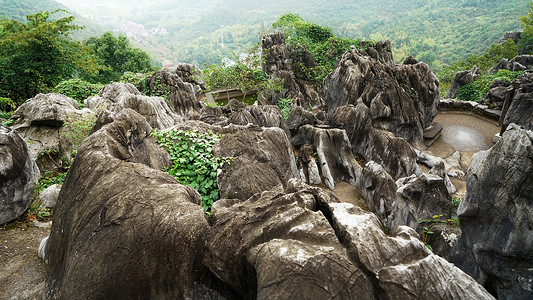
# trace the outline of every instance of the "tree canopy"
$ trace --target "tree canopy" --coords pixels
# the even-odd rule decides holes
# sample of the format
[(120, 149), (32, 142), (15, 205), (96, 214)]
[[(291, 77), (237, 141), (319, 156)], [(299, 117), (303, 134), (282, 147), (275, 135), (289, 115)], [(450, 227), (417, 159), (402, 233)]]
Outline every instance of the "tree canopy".
[(103, 65), (104, 69), (99, 71), (95, 76), (87, 76), (88, 81), (103, 83), (108, 83), (118, 81), (125, 72), (147, 72), (154, 69), (149, 56), (146, 52), (131, 46), (128, 38), (122, 34), (116, 37), (110, 32), (106, 32), (100, 37), (90, 37), (84, 44), (92, 50), (96, 56), (99, 63)]
[(70, 16), (54, 19), (54, 14), (67, 11), (56, 10), (51, 12), (43, 12), (26, 16), (27, 22), (21, 22), (14, 19), (10, 20), (0, 20), (0, 80), (0, 97), (8, 97), (19, 103), (39, 93), (48, 91), (61, 81), (70, 78), (77, 72), (83, 72), (87, 74), (94, 74), (98, 68), (97, 60), (91, 55), (89, 48), (69, 38), (70, 33), (81, 29), (82, 27), (73, 24), (74, 17)]

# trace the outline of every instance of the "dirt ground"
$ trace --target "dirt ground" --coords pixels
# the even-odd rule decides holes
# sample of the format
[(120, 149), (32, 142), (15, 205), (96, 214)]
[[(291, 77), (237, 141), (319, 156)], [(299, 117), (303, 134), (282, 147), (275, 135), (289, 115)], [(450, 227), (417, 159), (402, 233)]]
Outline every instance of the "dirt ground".
[(49, 235), (51, 229), (35, 227), (20, 221), (15, 221), (0, 226), (0, 299), (18, 299), (22, 300), (31, 299), (41, 299), (46, 271), (46, 266), (44, 262), (37, 257), (38, 249), (40, 243), (43, 238)]

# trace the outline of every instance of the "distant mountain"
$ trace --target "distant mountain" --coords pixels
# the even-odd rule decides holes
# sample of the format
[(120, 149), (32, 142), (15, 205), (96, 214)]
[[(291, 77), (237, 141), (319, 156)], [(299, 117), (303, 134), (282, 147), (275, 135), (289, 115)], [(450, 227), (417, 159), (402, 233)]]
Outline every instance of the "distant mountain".
[[(0, 17), (22, 21), (26, 20), (25, 16), (28, 15), (37, 13), (41, 11), (53, 11), (59, 9), (67, 10), (73, 14), (76, 18), (78, 25), (86, 27), (84, 29), (73, 33), (73, 38), (81, 40), (93, 36), (101, 35), (105, 31), (104, 28), (84, 18), (64, 5), (53, 0), (0, 0)], [(64, 13), (59, 15), (65, 15)]]
[[(527, 14), (530, 0), (327, 0), (179, 0), (84, 0), (57, 0), (85, 17), (126, 33), (159, 59), (166, 59), (189, 62), (197, 64), (211, 63), (222, 57), (230, 55), (228, 51), (241, 52), (258, 44), (262, 32), (271, 30), (271, 24), (281, 15), (287, 12), (297, 13), (305, 19), (317, 24), (330, 26), (336, 35), (352, 38), (377, 39), (391, 39), (396, 60), (400, 61), (408, 55), (428, 63), (436, 72), (452, 62), (474, 54), (480, 54), (507, 31), (520, 29), (519, 16)], [(4, 2), (20, 3), (25, 2), (55, 2), (50, 0), (38, 0), (12, 1), (0, 0), (3, 6)]]

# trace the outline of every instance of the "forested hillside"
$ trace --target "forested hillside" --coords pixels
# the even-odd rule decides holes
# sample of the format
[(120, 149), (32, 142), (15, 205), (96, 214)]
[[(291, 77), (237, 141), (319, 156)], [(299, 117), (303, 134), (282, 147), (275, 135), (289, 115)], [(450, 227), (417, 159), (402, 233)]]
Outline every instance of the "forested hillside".
[[(498, 41), (505, 31), (520, 29), (519, 16), (526, 14), (529, 0), (386, 0), (380, 1), (346, 0), (323, 1), (319, 0), (266, 1), (250, 0), (185, 0), (181, 1), (117, 0), (110, 1), (96, 0), (79, 1), (73, 0), (57, 0), (80, 15), (90, 17), (111, 29), (124, 30), (117, 27), (126, 20), (135, 26), (144, 25), (144, 35), (126, 31), (158, 60), (166, 59), (189, 62), (201, 65), (215, 62), (218, 58), (230, 56), (228, 51), (243, 52), (258, 44), (262, 32), (272, 30), (271, 24), (285, 13), (292, 12), (311, 22), (330, 27), (335, 35), (355, 39), (391, 39), (396, 60), (401, 62), (408, 54), (428, 63), (436, 72), (457, 60), (465, 58), (472, 54), (480, 54), (493, 43)], [(50, 0), (1, 0), (0, 14), (19, 17), (29, 13), (27, 9), (44, 7), (48, 9), (58, 4)], [(153, 34), (153, 29), (163, 28), (166, 34)]]

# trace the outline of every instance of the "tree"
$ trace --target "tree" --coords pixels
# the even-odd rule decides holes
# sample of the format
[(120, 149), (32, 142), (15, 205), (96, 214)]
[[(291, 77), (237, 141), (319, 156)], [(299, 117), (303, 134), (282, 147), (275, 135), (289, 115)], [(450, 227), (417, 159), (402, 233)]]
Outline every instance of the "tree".
[(124, 72), (145, 73), (154, 69), (149, 56), (146, 52), (131, 46), (127, 37), (122, 35), (115, 37), (111, 32), (106, 32), (100, 37), (91, 37), (84, 44), (92, 49), (99, 61), (104, 67), (96, 76), (86, 76), (88, 81), (97, 82), (106, 84), (111, 82), (118, 81)]
[(51, 18), (58, 12), (69, 13), (62, 10), (58, 10), (51, 12), (40, 12), (26, 17), (26, 23), (15, 20), (0, 20), (0, 97), (8, 97), (12, 99), (18, 104), (40, 92), (47, 92), (63, 80), (70, 78), (77, 72), (84, 72), (90, 74), (96, 72), (98, 68), (95, 58), (90, 54), (90, 50), (80, 43), (70, 39), (69, 34), (74, 31), (82, 29), (82, 27), (72, 24), (76, 18), (70, 16), (57, 19)]

